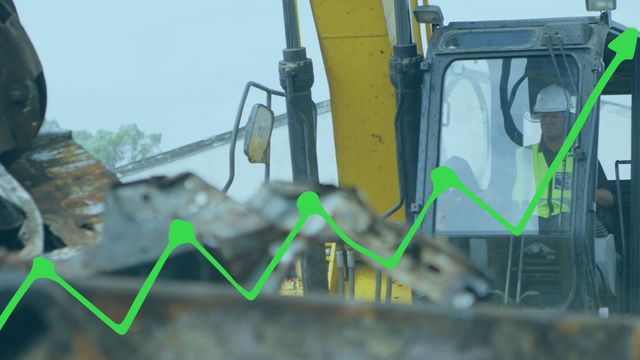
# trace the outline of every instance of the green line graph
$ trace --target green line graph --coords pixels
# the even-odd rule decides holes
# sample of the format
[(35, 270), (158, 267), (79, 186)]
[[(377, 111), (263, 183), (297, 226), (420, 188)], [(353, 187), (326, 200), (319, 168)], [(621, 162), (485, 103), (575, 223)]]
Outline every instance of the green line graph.
[(359, 244), (344, 233), (331, 217), (324, 209), (317, 194), (313, 192), (306, 192), (300, 195), (297, 201), (300, 217), (252, 289), (248, 290), (236, 281), (231, 275), (196, 239), (193, 225), (186, 221), (177, 219), (172, 222), (168, 236), (168, 244), (143, 284), (122, 321), (116, 322), (99, 309), (56, 273), (54, 264), (46, 258), (38, 257), (33, 260), (32, 268), (14, 295), (0, 314), (0, 332), (17, 306), (35, 281), (42, 279), (49, 280), (59, 285), (116, 333), (122, 335), (128, 332), (159, 274), (171, 254), (177, 247), (187, 245), (192, 246), (210, 262), (242, 296), (251, 302), (258, 296), (268, 279), (310, 216), (320, 216), (346, 244), (388, 269), (392, 269), (397, 265), (423, 221), (429, 208), (442, 193), (453, 188), (457, 189), (467, 196), (493, 217), (509, 231), (515, 235), (520, 235), (535, 211), (536, 205), (543, 195), (553, 175), (577, 138), (588, 117), (604, 88), (616, 70), (623, 61), (633, 59), (638, 31), (633, 28), (629, 28), (610, 43), (609, 48), (617, 54), (604, 72), (587, 100), (554, 160), (539, 185), (534, 196), (517, 224), (512, 224), (466, 187), (451, 169), (444, 167), (435, 168), (431, 174), (433, 191), (416, 220), (392, 256), (387, 258), (381, 256)]

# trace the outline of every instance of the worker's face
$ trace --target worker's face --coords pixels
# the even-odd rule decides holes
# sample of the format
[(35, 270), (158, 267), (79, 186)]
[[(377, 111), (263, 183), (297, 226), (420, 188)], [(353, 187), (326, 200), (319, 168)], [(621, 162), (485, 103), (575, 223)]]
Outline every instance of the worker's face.
[(551, 112), (549, 113), (542, 113), (540, 118), (540, 122), (542, 134), (544, 138), (551, 139), (556, 139), (564, 137), (564, 122), (565, 116), (564, 112)]

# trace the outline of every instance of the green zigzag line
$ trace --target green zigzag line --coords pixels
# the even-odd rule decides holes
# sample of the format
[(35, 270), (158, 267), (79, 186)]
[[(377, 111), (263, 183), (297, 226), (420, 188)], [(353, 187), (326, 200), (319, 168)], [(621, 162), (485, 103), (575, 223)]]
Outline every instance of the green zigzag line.
[(168, 244), (141, 287), (124, 319), (119, 323), (113, 320), (93, 304), (56, 273), (54, 264), (50, 260), (40, 257), (34, 258), (32, 268), (16, 292), (0, 315), (0, 332), (18, 304), (35, 281), (41, 279), (47, 279), (58, 284), (115, 332), (122, 335), (127, 333), (159, 274), (170, 255), (178, 246), (191, 245), (201, 253), (231, 284), (243, 296), (250, 301), (255, 299), (309, 217), (315, 215), (322, 217), (337, 235), (348, 245), (379, 263), (387, 269), (393, 269), (398, 263), (423, 221), (429, 208), (439, 195), (451, 188), (457, 189), (466, 195), (515, 235), (520, 235), (534, 212), (537, 204), (563, 159), (567, 155), (604, 88), (622, 61), (633, 59), (637, 36), (637, 29), (629, 28), (610, 43), (609, 47), (616, 55), (599, 80), (571, 129), (565, 141), (537, 189), (535, 195), (526, 209), (519, 223), (513, 225), (467, 188), (450, 168), (442, 167), (434, 169), (431, 174), (433, 192), (418, 217), (393, 255), (387, 259), (360, 245), (343, 232), (322, 206), (317, 194), (313, 192), (306, 192), (300, 195), (297, 202), (300, 217), (252, 289), (248, 290), (238, 283), (229, 273), (196, 239), (193, 224), (176, 218), (171, 224)]

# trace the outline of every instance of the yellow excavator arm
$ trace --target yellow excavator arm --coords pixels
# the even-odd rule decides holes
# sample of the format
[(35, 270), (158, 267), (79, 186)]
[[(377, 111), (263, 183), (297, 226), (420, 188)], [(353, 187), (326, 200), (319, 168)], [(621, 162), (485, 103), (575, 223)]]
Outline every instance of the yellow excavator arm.
[[(394, 125), (396, 108), (395, 91), (390, 79), (389, 62), (395, 42), (395, 18), (393, 10), (393, 0), (369, 1), (311, 0), (313, 14), (321, 49), (330, 92), (334, 137), (338, 175), (340, 186), (354, 186), (365, 194), (377, 212), (381, 214), (394, 206), (399, 199), (398, 178)], [(372, 268), (358, 267), (355, 280), (361, 297), (372, 298), (375, 274)], [(411, 297), (410, 290), (396, 283), (393, 296), (408, 301)], [(333, 248), (330, 275), (330, 289), (335, 290), (336, 273)], [(414, 22), (412, 28), (419, 52), (423, 52), (418, 24)], [(400, 209), (390, 219), (398, 221), (404, 221), (404, 210)], [(417, 0), (411, 0), (412, 9), (417, 5)]]

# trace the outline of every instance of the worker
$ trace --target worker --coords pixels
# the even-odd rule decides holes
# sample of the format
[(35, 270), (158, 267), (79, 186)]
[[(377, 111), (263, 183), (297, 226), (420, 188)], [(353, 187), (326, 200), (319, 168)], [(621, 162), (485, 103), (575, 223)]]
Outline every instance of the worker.
[[(557, 85), (549, 85), (541, 90), (537, 96), (535, 104), (533, 108), (532, 117), (540, 120), (541, 136), (540, 142), (529, 147), (519, 149), (516, 155), (517, 165), (517, 171), (516, 188), (514, 188), (514, 199), (527, 200), (521, 197), (528, 192), (518, 188), (524, 185), (524, 189), (536, 188), (541, 181), (565, 140), (567, 129), (567, 122), (572, 111), (570, 94), (562, 87)], [(573, 174), (573, 154), (568, 154), (553, 176), (537, 207), (537, 212), (540, 230), (547, 231), (552, 230), (567, 229), (571, 220), (565, 215), (570, 212)], [(599, 162), (598, 164), (596, 203), (598, 207), (608, 209), (612, 207), (614, 201), (612, 193), (603, 186), (606, 182), (606, 176)], [(611, 229), (611, 224), (605, 224), (610, 221), (603, 221), (605, 228)], [(531, 184), (531, 178), (535, 179), (535, 183)]]

